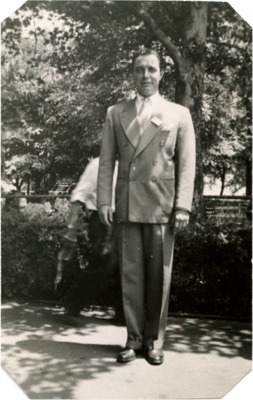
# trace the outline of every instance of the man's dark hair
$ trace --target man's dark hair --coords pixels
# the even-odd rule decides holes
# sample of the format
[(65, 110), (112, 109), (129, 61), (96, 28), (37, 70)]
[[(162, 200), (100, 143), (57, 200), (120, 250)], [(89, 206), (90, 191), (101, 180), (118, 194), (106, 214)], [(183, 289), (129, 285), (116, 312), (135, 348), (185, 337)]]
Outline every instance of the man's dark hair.
[(132, 58), (132, 72), (134, 69), (134, 67), (136, 59), (140, 56), (155, 55), (157, 58), (159, 63), (160, 69), (161, 67), (161, 58), (158, 52), (155, 50), (148, 48), (144, 48), (139, 51), (135, 53), (134, 54)]

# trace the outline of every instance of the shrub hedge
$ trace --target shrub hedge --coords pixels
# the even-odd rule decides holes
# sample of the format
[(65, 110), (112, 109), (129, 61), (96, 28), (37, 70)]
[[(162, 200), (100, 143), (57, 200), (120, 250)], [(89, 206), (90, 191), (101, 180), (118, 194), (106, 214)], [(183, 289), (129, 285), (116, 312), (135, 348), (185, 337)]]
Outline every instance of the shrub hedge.
[(65, 201), (58, 208), (56, 204), (56, 212), (49, 214), (46, 211), (46, 207), (41, 204), (35, 204), (29, 203), (24, 212), (21, 213), (18, 209), (4, 209), (2, 213), (2, 297), (11, 299), (16, 297), (25, 298), (42, 298), (49, 299), (53, 297), (54, 289), (54, 282), (56, 259), (57, 254), (60, 247), (61, 239), (68, 218), (69, 208), (67, 201)]
[(251, 274), (251, 228), (240, 228), (228, 224), (220, 225), (216, 225), (210, 222), (206, 222), (202, 224), (196, 223), (190, 225), (188, 229), (178, 234), (176, 238), (170, 310), (192, 313), (206, 314), (235, 317), (238, 319), (251, 319), (251, 313), (252, 285)]
[[(178, 312), (196, 314), (207, 314), (232, 317), (238, 319), (249, 319), (251, 315), (251, 297), (252, 293), (251, 274), (251, 228), (240, 229), (229, 225), (216, 225), (206, 222), (202, 224), (194, 222), (185, 230), (177, 234), (175, 248), (174, 266), (170, 300), (170, 312)], [(61, 245), (61, 239), (67, 223), (69, 212), (69, 205), (67, 200), (59, 200), (54, 212), (49, 213), (44, 205), (29, 204), (22, 213), (15, 209), (6, 210), (2, 214), (2, 295), (3, 299), (14, 299), (58, 301), (59, 297), (54, 288), (54, 280), (56, 272), (56, 258)], [(84, 303), (96, 305), (109, 305), (114, 302), (113, 285), (108, 281), (101, 289), (101, 280), (98, 275), (102, 273), (99, 268), (93, 272), (89, 264), (92, 257), (90, 244), (85, 226), (80, 223), (79, 250), (68, 267), (67, 281), (72, 284), (76, 277), (80, 279), (80, 262), (85, 269), (82, 273), (82, 278), (88, 281), (82, 292)], [(101, 278), (106, 281), (106, 271)]]

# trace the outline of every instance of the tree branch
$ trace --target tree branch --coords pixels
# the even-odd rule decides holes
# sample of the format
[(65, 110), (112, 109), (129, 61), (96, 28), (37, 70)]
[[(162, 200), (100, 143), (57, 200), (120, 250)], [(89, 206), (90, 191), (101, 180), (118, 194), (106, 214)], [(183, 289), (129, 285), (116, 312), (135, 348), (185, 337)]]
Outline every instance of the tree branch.
[(140, 10), (134, 10), (134, 14), (145, 23), (145, 24), (153, 33), (158, 40), (164, 45), (168, 52), (170, 56), (176, 64), (180, 63), (180, 60), (181, 56), (177, 48), (176, 47), (167, 36), (157, 25), (154, 20), (150, 15), (150, 14), (142, 9), (138, 9)]
[(144, 22), (144, 23), (151, 31), (158, 40), (163, 44), (167, 51), (169, 56), (171, 57), (175, 64), (176, 69), (180, 78), (184, 80), (185, 71), (183, 59), (177, 47), (172, 43), (170, 39), (158, 26), (154, 20), (148, 12), (143, 7), (138, 5), (136, 6), (133, 5), (132, 2), (127, 2), (123, 1), (123, 2), (118, 1), (117, 4), (120, 6), (125, 8), (129, 12), (135, 15), (136, 18)]

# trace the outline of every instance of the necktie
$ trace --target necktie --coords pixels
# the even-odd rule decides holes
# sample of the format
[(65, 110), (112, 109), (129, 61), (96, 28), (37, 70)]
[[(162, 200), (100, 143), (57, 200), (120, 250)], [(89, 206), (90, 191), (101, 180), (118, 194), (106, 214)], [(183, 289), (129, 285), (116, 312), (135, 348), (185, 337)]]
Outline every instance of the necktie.
[(145, 98), (144, 97), (141, 101), (140, 108), (139, 106), (138, 114), (131, 123), (128, 127), (126, 132), (130, 140), (136, 148), (138, 144), (141, 136), (142, 135), (144, 130), (148, 123), (151, 113), (151, 107), (150, 100)]
[(143, 98), (141, 102), (141, 103), (137, 119), (138, 119), (139, 127), (139, 135), (141, 136), (148, 123), (150, 116), (151, 107), (150, 100), (149, 98)]

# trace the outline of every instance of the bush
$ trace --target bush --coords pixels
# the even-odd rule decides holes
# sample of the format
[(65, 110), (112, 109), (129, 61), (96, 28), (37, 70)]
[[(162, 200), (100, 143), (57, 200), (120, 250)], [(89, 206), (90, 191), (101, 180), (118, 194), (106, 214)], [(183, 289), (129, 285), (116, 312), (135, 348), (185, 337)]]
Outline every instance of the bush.
[[(227, 225), (221, 225), (192, 223), (187, 230), (178, 233), (176, 238), (174, 264), (170, 302), (170, 312), (176, 312), (219, 315), (243, 319), (251, 318), (251, 229), (240, 229)], [(56, 257), (61, 244), (61, 239), (67, 223), (69, 210), (68, 200), (59, 200), (56, 204), (56, 210), (50, 214), (48, 207), (41, 205), (29, 204), (22, 214), (16, 208), (2, 213), (2, 297), (11, 299), (19, 297), (24, 299), (51, 300), (58, 300), (54, 288), (54, 281), (56, 270)], [(114, 288), (118, 285), (105, 283), (109, 276), (104, 267), (93, 270), (89, 268), (90, 260), (94, 259), (85, 226), (81, 224), (79, 242), (79, 252), (67, 267), (68, 271), (65, 275), (65, 286), (71, 285), (75, 278), (81, 276), (85, 284), (79, 288), (79, 293), (89, 304), (100, 305), (110, 305), (113, 301), (114, 296), (119, 297), (119, 292)], [(79, 263), (86, 267), (87, 273), (80, 273)]]
[[(29, 203), (22, 213), (16, 208), (10, 208), (4, 211), (2, 217), (2, 295), (3, 299), (29, 299), (61, 302), (66, 307), (74, 306), (81, 309), (85, 305), (104, 305), (111, 306), (115, 304), (113, 294), (118, 293), (112, 280), (112, 273), (106, 265), (106, 258), (101, 262), (100, 257), (94, 254), (94, 247), (98, 250), (98, 238), (94, 238), (94, 246), (89, 239), (87, 219), (80, 217), (78, 228), (78, 245), (71, 259), (64, 264), (63, 278), (56, 291), (54, 284), (56, 274), (57, 256), (61, 246), (63, 237), (69, 217), (69, 201), (57, 199), (53, 210), (46, 204)], [(97, 232), (98, 237), (102, 232)]]
[(28, 204), (23, 214), (17, 209), (4, 210), (2, 214), (2, 294), (4, 298), (22, 297), (23, 298), (52, 298), (54, 291), (54, 280), (56, 264), (56, 256), (60, 247), (61, 239), (68, 215), (68, 204), (65, 200), (56, 210), (49, 215), (46, 211), (46, 206), (39, 204)]
[(251, 228), (240, 229), (233, 226), (225, 225), (216, 225), (212, 223), (208, 223), (202, 224), (196, 223), (190, 225), (188, 229), (179, 233), (176, 238), (173, 276), (172, 281), (170, 310), (192, 313), (232, 316), (238, 318), (247, 319), (251, 317), (251, 292), (252, 288), (251, 277)]

